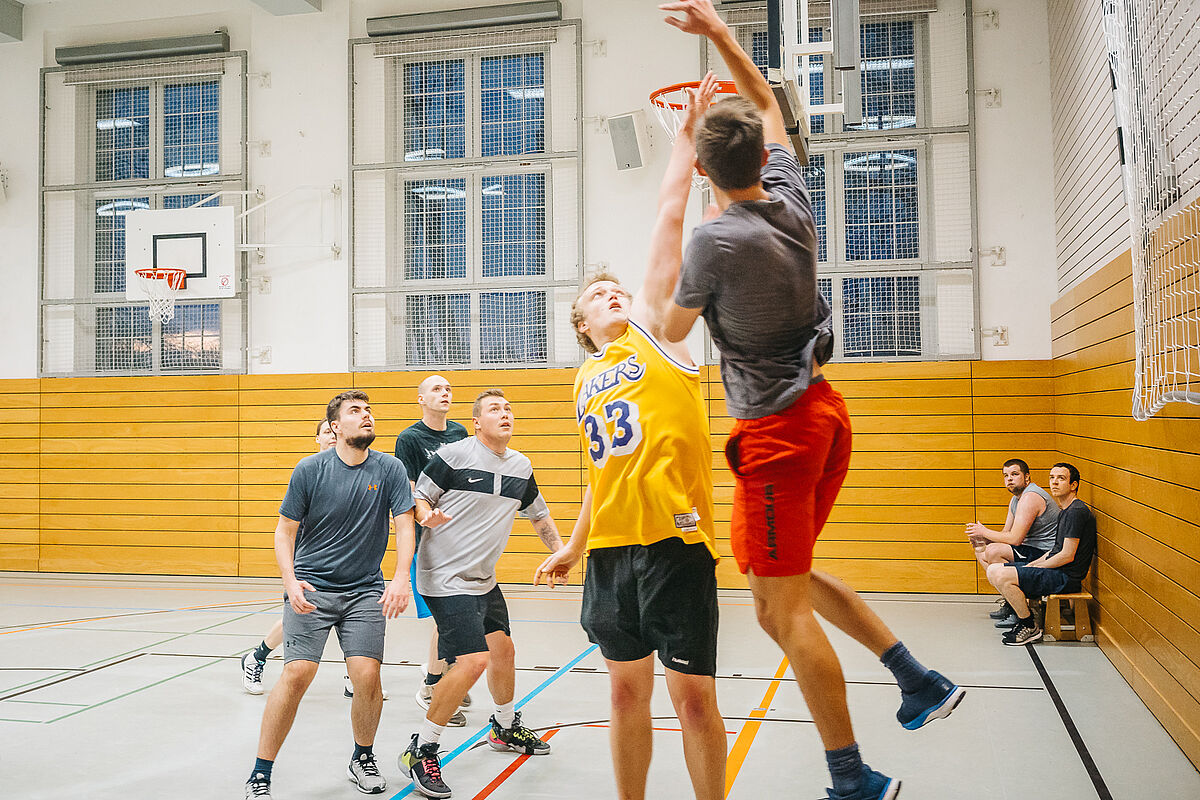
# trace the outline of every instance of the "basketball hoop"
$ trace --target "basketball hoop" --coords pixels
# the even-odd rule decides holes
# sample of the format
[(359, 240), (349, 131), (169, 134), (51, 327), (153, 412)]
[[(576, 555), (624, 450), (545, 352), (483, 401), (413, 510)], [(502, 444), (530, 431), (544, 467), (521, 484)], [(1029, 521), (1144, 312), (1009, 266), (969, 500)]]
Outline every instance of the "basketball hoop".
[[(701, 81), (689, 81), (668, 86), (655, 90), (648, 97), (660, 123), (673, 144), (687, 117), (688, 88), (696, 93)], [(736, 86), (733, 81), (718, 81), (712, 101), (737, 94)], [(694, 172), (692, 182), (697, 188), (703, 188), (707, 183), (706, 178)]]
[(174, 309), (177, 292), (186, 286), (187, 270), (172, 268), (148, 268), (135, 271), (140, 286), (148, 298), (150, 303), (148, 312), (151, 319), (156, 319), (163, 323), (170, 321), (174, 315)]

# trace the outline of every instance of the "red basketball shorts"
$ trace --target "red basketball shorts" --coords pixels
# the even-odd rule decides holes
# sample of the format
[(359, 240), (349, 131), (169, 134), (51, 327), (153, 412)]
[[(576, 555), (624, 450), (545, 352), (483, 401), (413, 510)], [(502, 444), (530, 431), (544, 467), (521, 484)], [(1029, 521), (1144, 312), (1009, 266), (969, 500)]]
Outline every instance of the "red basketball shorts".
[(829, 515), (847, 473), (851, 451), (851, 427), (844, 399), (826, 380), (812, 384), (794, 404), (780, 413), (757, 419), (736, 421), (726, 446), (727, 461), (736, 478), (731, 533), (732, 550), (740, 570), (760, 576), (788, 576), (810, 572), (815, 542)]

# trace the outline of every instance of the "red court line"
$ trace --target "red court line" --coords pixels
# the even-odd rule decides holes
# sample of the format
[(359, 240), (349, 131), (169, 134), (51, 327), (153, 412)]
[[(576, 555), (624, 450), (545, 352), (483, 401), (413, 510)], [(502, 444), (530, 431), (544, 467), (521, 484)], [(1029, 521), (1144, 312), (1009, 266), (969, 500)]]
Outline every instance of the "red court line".
[[(682, 728), (652, 727), (652, 730), (656, 731), (677, 732), (682, 732)], [(595, 723), (596, 724), (590, 724), (583, 726), (583, 727), (608, 729), (611, 725)], [(726, 735), (734, 735), (738, 732), (725, 730)]]
[[(481, 790), (478, 794), (474, 796), (473, 800), (481, 800), (488, 797), (506, 780), (527, 760), (532, 756), (522, 754), (516, 759), (490, 783)], [(550, 739), (557, 733), (559, 729), (550, 729), (541, 737), (544, 741)]]
[(760, 720), (765, 717), (775, 694), (788, 667), (788, 661), (786, 656), (781, 662), (758, 707), (750, 712), (751, 719), (744, 724), (727, 757), (725, 788), (725, 796), (727, 797), (742, 766), (749, 749), (761, 726)]

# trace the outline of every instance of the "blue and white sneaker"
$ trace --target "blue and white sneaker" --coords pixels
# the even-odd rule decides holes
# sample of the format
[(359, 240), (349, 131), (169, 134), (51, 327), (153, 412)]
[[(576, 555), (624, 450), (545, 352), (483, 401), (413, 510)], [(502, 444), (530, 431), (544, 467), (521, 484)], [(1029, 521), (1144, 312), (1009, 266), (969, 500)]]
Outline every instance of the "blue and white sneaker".
[(827, 800), (894, 800), (899, 794), (901, 786), (901, 780), (891, 778), (871, 769), (863, 764), (863, 780), (857, 793), (846, 795), (836, 793), (831, 789), (827, 789)]
[(965, 696), (966, 691), (936, 671), (930, 670), (925, 684), (920, 690), (910, 693), (902, 693), (902, 704), (896, 715), (899, 722), (906, 730), (916, 730), (933, 720), (949, 716)]
[(1015, 627), (1017, 623), (1017, 618), (1014, 611), (1007, 616), (1001, 619), (995, 620), (994, 627), (998, 629), (1007, 629)]

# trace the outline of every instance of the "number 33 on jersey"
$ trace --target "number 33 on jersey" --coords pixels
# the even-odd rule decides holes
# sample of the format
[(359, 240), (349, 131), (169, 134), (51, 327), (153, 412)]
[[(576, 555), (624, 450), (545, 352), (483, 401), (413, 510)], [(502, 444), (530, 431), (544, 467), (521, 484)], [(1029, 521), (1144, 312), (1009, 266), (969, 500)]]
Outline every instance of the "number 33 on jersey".
[(713, 523), (711, 476), (712, 457), (706, 410), (701, 391), (699, 369), (673, 360), (646, 331), (631, 321), (623, 335), (592, 356), (580, 367), (575, 384), (576, 414), (593, 494), (589, 548), (651, 543), (673, 536), (692, 542), (707, 542), (712, 549)]

